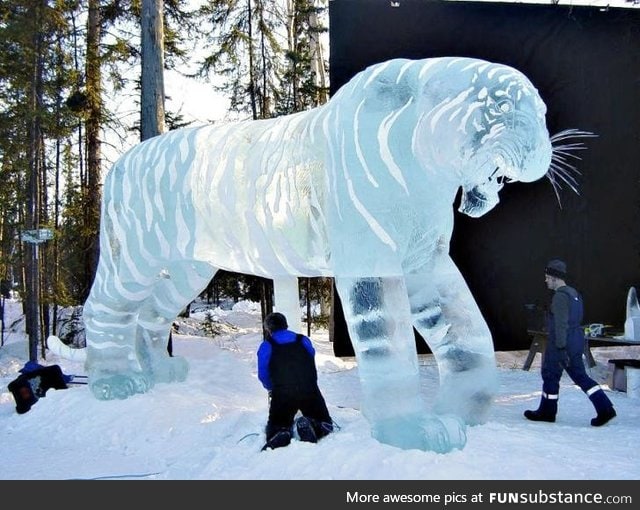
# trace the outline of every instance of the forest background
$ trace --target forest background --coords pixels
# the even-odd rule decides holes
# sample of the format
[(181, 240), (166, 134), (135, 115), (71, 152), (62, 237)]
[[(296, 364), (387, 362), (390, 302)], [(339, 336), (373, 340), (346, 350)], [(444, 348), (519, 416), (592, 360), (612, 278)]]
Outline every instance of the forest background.
[[(74, 310), (73, 321), (80, 323), (81, 308), (91, 288), (99, 255), (98, 241), (102, 179), (115, 159), (136, 143), (170, 130), (208, 122), (271, 118), (312, 108), (327, 102), (329, 89), (325, 39), (328, 32), (328, 0), (0, 0), (0, 317), (4, 344), (5, 300), (10, 296), (22, 298), (29, 341), (29, 358), (34, 361), (45, 354), (45, 339), (51, 334), (60, 334), (61, 310)], [(261, 301), (264, 314), (273, 306), (270, 280), (220, 271), (205, 291), (208, 300), (219, 302), (220, 297)], [(317, 320), (326, 320), (331, 286), (327, 279), (301, 279), (301, 294), (309, 304), (312, 298), (323, 305)], [(203, 112), (211, 111), (213, 117), (187, 118), (181, 111), (184, 100), (180, 85), (187, 78), (205, 94), (200, 99)], [(74, 328), (67, 328), (62, 341), (79, 342)]]
[[(22, 299), (29, 339), (29, 358), (33, 361), (45, 353), (45, 338), (54, 333), (67, 342), (81, 342), (73, 330), (61, 336), (60, 319), (81, 322), (81, 308), (91, 288), (99, 255), (98, 238), (103, 177), (117, 158), (136, 143), (175, 128), (234, 120), (266, 119), (310, 109), (325, 103), (329, 97), (328, 42), (329, 0), (0, 0), (0, 347), (5, 343), (5, 300), (10, 296)], [(217, 305), (221, 297), (261, 302), (263, 315), (272, 308), (272, 285), (271, 280), (220, 271), (205, 291), (206, 298)], [(306, 316), (325, 326), (330, 318), (332, 281), (325, 278), (300, 279), (300, 297), (306, 304)], [(640, 0), (552, 0), (557, 3), (636, 7)]]

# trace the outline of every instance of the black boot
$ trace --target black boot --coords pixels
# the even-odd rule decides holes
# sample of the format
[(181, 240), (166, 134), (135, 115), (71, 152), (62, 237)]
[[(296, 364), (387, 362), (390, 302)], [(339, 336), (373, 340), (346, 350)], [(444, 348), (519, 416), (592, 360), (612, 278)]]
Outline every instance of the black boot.
[(527, 410), (524, 412), (524, 416), (531, 421), (555, 422), (555, 418), (557, 413), (557, 399), (550, 399), (544, 396), (541, 399), (539, 407), (537, 410)]
[(617, 414), (614, 408), (612, 407), (609, 408), (597, 413), (599, 414), (591, 420), (591, 426), (601, 426), (605, 424), (615, 417)]
[(318, 438), (319, 439), (333, 432), (334, 432), (334, 426), (333, 422), (321, 422), (318, 427), (314, 427), (315, 429), (316, 434)]
[(280, 429), (267, 440), (266, 444), (262, 447), (262, 451), (269, 449), (274, 449), (287, 446), (291, 443), (291, 434), (290, 430), (286, 429)]
[(317, 438), (312, 422), (309, 418), (302, 416), (297, 419), (295, 423), (297, 433), (300, 441), (313, 443), (317, 443)]
[(617, 414), (611, 402), (605, 393), (601, 388), (597, 387), (596, 391), (590, 394), (587, 392), (588, 395), (597, 412), (597, 416), (591, 420), (591, 426), (601, 426), (607, 423), (617, 415)]

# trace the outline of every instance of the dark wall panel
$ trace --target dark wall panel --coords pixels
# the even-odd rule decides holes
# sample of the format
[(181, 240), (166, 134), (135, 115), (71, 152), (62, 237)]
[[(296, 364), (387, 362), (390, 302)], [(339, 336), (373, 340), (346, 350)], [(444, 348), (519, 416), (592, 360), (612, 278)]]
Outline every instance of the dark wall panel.
[[(445, 56), (477, 57), (510, 65), (525, 73), (539, 90), (548, 107), (547, 125), (551, 134), (572, 127), (597, 133), (599, 137), (586, 140), (589, 149), (580, 153), (579, 196), (564, 186), (559, 203), (547, 178), (531, 184), (509, 184), (501, 191), (501, 203), (484, 217), (474, 220), (456, 212), (451, 254), (466, 279), (490, 327), (497, 351), (527, 348), (525, 303), (546, 304), (549, 297), (543, 278), (544, 263), (550, 258), (561, 257), (569, 263), (570, 279), (584, 294), (586, 305), (585, 322), (609, 323), (621, 329), (624, 321), (626, 293), (631, 285), (640, 285), (640, 9), (607, 9), (551, 5), (401, 0), (395, 9), (388, 0), (331, 0), (330, 5), (330, 73), (333, 92), (366, 66), (395, 57), (418, 58)], [(353, 353), (343, 317), (337, 313), (334, 338), (336, 355)]]

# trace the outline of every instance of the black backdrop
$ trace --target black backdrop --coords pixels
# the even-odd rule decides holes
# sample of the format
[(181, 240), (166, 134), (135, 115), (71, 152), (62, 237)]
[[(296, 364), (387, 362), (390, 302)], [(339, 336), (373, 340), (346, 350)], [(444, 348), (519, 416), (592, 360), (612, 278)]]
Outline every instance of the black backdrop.
[[(567, 261), (570, 282), (582, 291), (585, 299), (585, 322), (604, 322), (622, 330), (628, 287), (640, 284), (640, 9), (563, 6), (556, 5), (400, 0), (395, 8), (389, 0), (331, 0), (330, 5), (330, 73), (332, 93), (366, 66), (396, 57), (419, 58), (446, 56), (477, 57), (513, 66), (529, 76), (548, 106), (547, 124), (551, 134), (571, 127), (598, 133), (598, 137), (585, 140), (589, 150), (580, 152), (579, 196), (565, 186), (559, 203), (547, 178), (530, 184), (513, 183), (502, 189), (500, 205), (478, 220), (456, 213), (451, 255), (465, 278), (491, 330), (496, 351), (528, 348), (526, 303), (545, 306), (550, 296), (544, 283), (543, 268), (548, 259), (558, 257)], [(341, 310), (336, 305), (332, 338), (336, 355), (354, 354)]]

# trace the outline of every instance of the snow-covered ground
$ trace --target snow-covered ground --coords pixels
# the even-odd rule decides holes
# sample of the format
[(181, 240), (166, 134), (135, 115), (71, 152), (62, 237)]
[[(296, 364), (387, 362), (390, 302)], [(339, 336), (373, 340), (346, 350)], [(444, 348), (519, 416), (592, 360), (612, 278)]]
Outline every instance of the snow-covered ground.
[[(29, 357), (18, 301), (7, 301), (5, 344), (0, 349), (0, 457), (3, 466), (1, 480), (124, 479), (183, 480), (639, 480), (638, 434), (640, 429), (640, 400), (619, 391), (607, 391), (618, 412), (618, 417), (601, 429), (589, 426), (594, 411), (587, 397), (564, 376), (562, 382), (559, 414), (555, 424), (529, 422), (522, 417), (523, 410), (536, 407), (540, 396), (539, 355), (530, 371), (521, 370), (525, 351), (497, 353), (501, 385), (487, 424), (469, 428), (466, 448), (446, 454), (400, 449), (376, 442), (370, 435), (368, 424), (359, 411), (359, 380), (355, 360), (335, 358), (326, 330), (311, 333), (316, 350), (320, 385), (339, 431), (315, 444), (293, 441), (289, 447), (260, 452), (264, 439), (262, 432), (267, 416), (267, 396), (256, 376), (256, 350), (261, 339), (259, 306), (241, 302), (232, 310), (213, 309), (209, 312), (219, 323), (222, 334), (214, 338), (193, 335), (207, 312), (194, 312), (190, 321), (183, 321), (174, 340), (174, 354), (186, 357), (191, 368), (185, 383), (158, 384), (150, 391), (125, 400), (97, 401), (86, 386), (77, 385), (65, 390), (50, 390), (27, 414), (17, 415), (14, 400), (7, 388)], [(600, 383), (607, 385), (611, 358), (640, 358), (640, 346), (593, 348), (598, 365), (590, 372)], [(437, 386), (438, 374), (431, 356), (423, 356), (420, 367), (427, 406)], [(41, 364), (59, 364), (66, 374), (84, 375), (82, 364), (60, 359), (50, 352)]]

